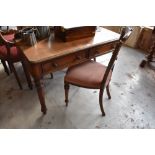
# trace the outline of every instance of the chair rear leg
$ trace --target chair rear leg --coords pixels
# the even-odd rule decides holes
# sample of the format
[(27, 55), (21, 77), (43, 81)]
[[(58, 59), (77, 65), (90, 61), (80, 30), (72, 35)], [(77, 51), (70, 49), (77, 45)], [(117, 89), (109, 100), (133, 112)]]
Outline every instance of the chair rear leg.
[(23, 68), (27, 81), (28, 85), (30, 89), (33, 89), (33, 86), (30, 75), (23, 61), (22, 63), (21, 61)]
[(68, 106), (68, 102), (69, 102), (68, 98), (69, 88), (69, 83), (65, 82), (64, 83), (65, 94), (65, 98), (66, 106)]
[(99, 103), (102, 114), (102, 116), (105, 116), (105, 114), (103, 106), (103, 90), (100, 90), (99, 95)]
[(7, 66), (5, 61), (3, 60), (1, 60), (3, 66), (5, 71), (7, 74), (8, 76), (9, 74), (9, 70)]
[(14, 66), (13, 63), (10, 62), (9, 65), (10, 63), (11, 70), (12, 70), (14, 74), (18, 84), (20, 88), (21, 90), (22, 88), (22, 84), (21, 86), (20, 80), (18, 76)]
[(109, 83), (106, 88), (107, 94), (109, 99), (111, 99), (111, 95), (109, 89)]
[(53, 79), (53, 73), (50, 73), (51, 79)]

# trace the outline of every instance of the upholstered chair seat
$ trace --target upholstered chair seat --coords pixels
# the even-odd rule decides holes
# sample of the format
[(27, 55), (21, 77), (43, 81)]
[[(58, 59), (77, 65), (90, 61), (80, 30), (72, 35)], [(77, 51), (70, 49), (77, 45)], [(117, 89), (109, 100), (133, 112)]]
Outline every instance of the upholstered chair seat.
[[(65, 79), (66, 82), (83, 87), (95, 89), (100, 89), (102, 80), (107, 67), (97, 62), (90, 60), (86, 62), (79, 65), (74, 66), (70, 68), (69, 69), (66, 74)], [(112, 73), (112, 71), (109, 72), (106, 82), (106, 87), (110, 81)]]

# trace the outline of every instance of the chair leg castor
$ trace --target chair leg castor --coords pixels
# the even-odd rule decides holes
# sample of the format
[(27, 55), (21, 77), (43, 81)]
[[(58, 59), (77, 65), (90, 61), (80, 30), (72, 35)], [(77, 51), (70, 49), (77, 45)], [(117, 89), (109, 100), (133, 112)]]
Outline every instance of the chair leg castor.
[(144, 68), (146, 64), (146, 60), (142, 60), (141, 64), (140, 62), (140, 67)]

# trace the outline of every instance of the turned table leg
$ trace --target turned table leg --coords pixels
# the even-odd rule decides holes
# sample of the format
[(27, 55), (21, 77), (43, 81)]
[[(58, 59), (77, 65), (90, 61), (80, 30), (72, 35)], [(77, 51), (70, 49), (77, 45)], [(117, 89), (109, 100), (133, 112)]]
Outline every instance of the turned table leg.
[(41, 80), (42, 79), (34, 79), (35, 85), (37, 89), (38, 96), (40, 101), (41, 107), (41, 111), (44, 113), (42, 114), (46, 114), (47, 110), (45, 103), (45, 98), (43, 84)]
[(41, 112), (43, 112), (43, 114), (46, 114), (47, 110), (45, 102), (44, 88), (42, 78), (43, 77), (41, 65), (39, 64), (33, 64), (35, 65), (31, 65), (31, 69), (29, 70), (31, 70), (31, 74), (34, 80), (38, 95), (41, 106)]

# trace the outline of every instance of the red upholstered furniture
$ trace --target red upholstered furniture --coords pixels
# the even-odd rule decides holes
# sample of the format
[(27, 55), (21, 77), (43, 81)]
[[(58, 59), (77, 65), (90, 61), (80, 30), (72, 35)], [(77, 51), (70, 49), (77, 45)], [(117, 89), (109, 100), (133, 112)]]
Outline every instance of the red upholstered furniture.
[[(8, 33), (4, 35), (3, 36), (5, 40), (12, 41), (14, 40), (14, 33), (9, 33), (11, 32)], [(0, 46), (0, 58), (5, 56), (6, 54), (6, 50), (5, 46)], [(1, 59), (1, 61), (4, 67), (6, 73), (9, 75), (9, 70), (7, 66), (5, 61)]]
[(21, 90), (22, 88), (22, 87), (21, 83), (14, 66), (14, 63), (19, 62), (21, 62), (27, 79), (29, 87), (32, 89), (32, 85), (31, 80), (24, 63), (20, 54), (20, 48), (17, 47), (13, 41), (14, 39), (14, 33), (8, 34), (3, 36), (1, 30), (0, 33), (0, 58), (5, 70), (5, 71), (9, 76), (9, 70), (6, 64), (7, 61), (8, 64), (11, 72), (13, 72), (15, 76), (17, 81), (20, 88)]
[(10, 34), (6, 34), (2, 36), (6, 39), (4, 40), (13, 41), (14, 39), (14, 35), (16, 34), (12, 33)]
[(123, 42), (127, 40), (131, 33), (131, 29), (128, 27), (123, 27), (121, 33), (119, 41), (116, 45), (110, 60), (108, 66), (105, 66), (97, 62), (90, 60), (81, 64), (76, 65), (69, 68), (66, 74), (64, 79), (65, 97), (66, 106), (68, 106), (68, 101), (69, 84), (70, 84), (81, 87), (93, 89), (100, 89), (99, 96), (99, 101), (100, 107), (102, 114), (102, 116), (105, 116), (105, 114), (103, 106), (103, 100), (102, 100), (104, 89), (106, 88), (109, 99), (111, 98), (111, 96), (109, 90), (109, 84), (111, 79), (112, 73), (114, 67), (114, 63), (117, 58), (120, 48)]

